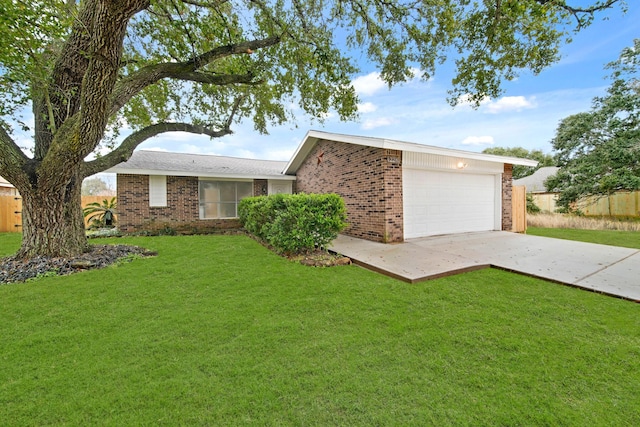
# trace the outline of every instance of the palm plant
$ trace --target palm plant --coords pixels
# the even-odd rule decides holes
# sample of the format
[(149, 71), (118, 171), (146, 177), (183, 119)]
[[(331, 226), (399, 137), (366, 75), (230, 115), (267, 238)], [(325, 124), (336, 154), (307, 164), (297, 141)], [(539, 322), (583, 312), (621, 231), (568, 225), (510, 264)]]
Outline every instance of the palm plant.
[(116, 197), (112, 197), (110, 200), (104, 199), (102, 203), (96, 202), (91, 203), (82, 209), (84, 217), (90, 223), (90, 228), (113, 227), (115, 226), (116, 218), (115, 214), (117, 205)]

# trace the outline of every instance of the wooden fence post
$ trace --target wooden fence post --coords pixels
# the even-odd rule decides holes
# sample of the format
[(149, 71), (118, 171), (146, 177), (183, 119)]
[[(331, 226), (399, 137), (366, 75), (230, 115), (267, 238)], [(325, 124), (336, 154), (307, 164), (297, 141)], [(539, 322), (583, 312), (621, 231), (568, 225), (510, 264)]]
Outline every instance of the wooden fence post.
[(0, 197), (0, 232), (22, 232), (22, 201), (21, 197), (12, 195), (4, 195)]
[(512, 216), (513, 220), (512, 231), (519, 233), (525, 233), (527, 229), (526, 208), (526, 186), (513, 186), (512, 191)]

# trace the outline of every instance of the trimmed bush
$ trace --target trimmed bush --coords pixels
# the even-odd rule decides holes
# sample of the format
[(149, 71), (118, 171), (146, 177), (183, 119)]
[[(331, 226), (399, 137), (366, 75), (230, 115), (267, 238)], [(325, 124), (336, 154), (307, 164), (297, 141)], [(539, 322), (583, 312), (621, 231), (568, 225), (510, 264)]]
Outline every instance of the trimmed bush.
[(239, 216), (242, 224), (248, 232), (271, 245), (278, 251), (282, 253), (293, 254), (303, 253), (318, 249), (326, 249), (327, 245), (337, 237), (339, 233), (346, 227), (346, 209), (343, 199), (336, 194), (306, 194), (283, 194), (245, 198), (239, 203)]

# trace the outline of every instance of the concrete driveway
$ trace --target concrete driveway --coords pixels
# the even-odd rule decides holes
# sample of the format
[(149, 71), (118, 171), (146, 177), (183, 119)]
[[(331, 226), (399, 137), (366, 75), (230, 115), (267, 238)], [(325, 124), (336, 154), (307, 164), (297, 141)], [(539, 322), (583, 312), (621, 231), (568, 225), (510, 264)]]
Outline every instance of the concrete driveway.
[(354, 263), (405, 281), (412, 283), (489, 267), (494, 267), (640, 302), (640, 250), (633, 249), (497, 231), (489, 232), (456, 234), (408, 240), (399, 244), (383, 244), (341, 235), (334, 241), (330, 249), (351, 258)]

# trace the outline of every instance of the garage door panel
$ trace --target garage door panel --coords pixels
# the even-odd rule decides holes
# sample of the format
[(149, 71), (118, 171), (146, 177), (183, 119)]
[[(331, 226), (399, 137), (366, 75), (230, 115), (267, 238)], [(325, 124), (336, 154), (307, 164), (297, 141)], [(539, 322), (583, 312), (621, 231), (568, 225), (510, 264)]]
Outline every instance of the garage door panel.
[(495, 175), (444, 172), (413, 169), (406, 169), (403, 176), (404, 188), (404, 222), (405, 238), (409, 238), (441, 234), (493, 230), (495, 226), (496, 204), (496, 186)]

